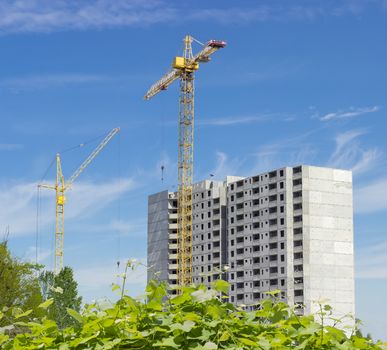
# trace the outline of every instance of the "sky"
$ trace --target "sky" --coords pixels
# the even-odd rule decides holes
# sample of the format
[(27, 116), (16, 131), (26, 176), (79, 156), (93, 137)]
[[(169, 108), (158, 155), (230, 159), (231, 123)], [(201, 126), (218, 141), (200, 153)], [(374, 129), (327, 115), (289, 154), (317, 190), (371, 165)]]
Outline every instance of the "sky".
[[(354, 178), (356, 314), (365, 323), (364, 330), (377, 338), (386, 338), (387, 284), (387, 118), (387, 0), (284, 0), (238, 1), (220, 0), (191, 2), (166, 0), (90, 0), (69, 2), (61, 0), (5, 0), (0, 3), (0, 163), (0, 235), (5, 235), (9, 227), (9, 245), (14, 255), (52, 267), (55, 211), (54, 192), (49, 190), (37, 191), (37, 183), (54, 183), (55, 167), (52, 162), (57, 152), (61, 152), (64, 177), (68, 178), (111, 128), (119, 126), (121, 130), (81, 175), (67, 195), (65, 233), (65, 263), (74, 269), (80, 292), (86, 301), (103, 297), (114, 298), (109, 288), (127, 259), (134, 258), (146, 264), (147, 196), (158, 191), (176, 189), (178, 83), (149, 101), (144, 101), (143, 96), (149, 87), (169, 70), (173, 57), (182, 53), (182, 39), (188, 33), (201, 42), (216, 38), (227, 41), (227, 47), (215, 53), (211, 62), (202, 65), (196, 75), (195, 126), (195, 182), (207, 178), (212, 174), (221, 181), (227, 175), (247, 176), (285, 166), (304, 164), (352, 169)], [(127, 288), (132, 296), (142, 294), (146, 281), (146, 268), (141, 266), (129, 274)], [(200, 45), (195, 43), (194, 52), (200, 51)], [(161, 166), (165, 168), (162, 181)]]

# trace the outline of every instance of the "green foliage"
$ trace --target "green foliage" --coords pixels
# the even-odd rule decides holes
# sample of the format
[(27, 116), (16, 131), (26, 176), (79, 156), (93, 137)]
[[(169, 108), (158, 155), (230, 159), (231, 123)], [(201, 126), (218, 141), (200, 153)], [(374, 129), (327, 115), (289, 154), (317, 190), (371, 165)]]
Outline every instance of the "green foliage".
[(69, 267), (65, 267), (56, 275), (50, 271), (44, 271), (39, 278), (43, 295), (46, 302), (39, 306), (47, 309), (49, 318), (55, 321), (60, 330), (68, 326), (74, 325), (78, 322), (66, 311), (71, 308), (75, 312), (79, 312), (81, 306), (82, 298), (78, 296), (77, 283), (74, 279), (73, 274), (73, 270)]
[(31, 316), (42, 316), (44, 312), (36, 307), (42, 302), (42, 297), (36, 273), (39, 266), (30, 263), (22, 262), (17, 259), (12, 257), (6, 241), (0, 243), (0, 317), (0, 326), (7, 324), (16, 319), (21, 319), (27, 315), (21, 310), (33, 310), (27, 314)]
[[(132, 298), (125, 295), (115, 304), (106, 301), (87, 305), (81, 313), (68, 308), (67, 313), (74, 321), (73, 325), (61, 330), (56, 323), (45, 317), (39, 320), (33, 320), (16, 323), (26, 328), (26, 332), (12, 338), (0, 332), (0, 347), (5, 350), (12, 349), (58, 349), (62, 350), (75, 349), (163, 349), (167, 350), (180, 349), (205, 350), (228, 349), (240, 350), (249, 349), (375, 349), (387, 349), (387, 344), (375, 343), (356, 334), (356, 326), (349, 335), (338, 327), (326, 326), (330, 311), (329, 307), (322, 307), (318, 316), (297, 316), (289, 306), (282, 302), (275, 300), (275, 296), (271, 295), (261, 303), (256, 311), (246, 312), (221, 299), (228, 285), (224, 282), (215, 282), (211, 291), (204, 286), (183, 288), (178, 296), (170, 297), (166, 285), (152, 281), (146, 288), (145, 300)], [(324, 318), (324, 323), (317, 322), (317, 317)], [(51, 307), (46, 304), (40, 307)]]

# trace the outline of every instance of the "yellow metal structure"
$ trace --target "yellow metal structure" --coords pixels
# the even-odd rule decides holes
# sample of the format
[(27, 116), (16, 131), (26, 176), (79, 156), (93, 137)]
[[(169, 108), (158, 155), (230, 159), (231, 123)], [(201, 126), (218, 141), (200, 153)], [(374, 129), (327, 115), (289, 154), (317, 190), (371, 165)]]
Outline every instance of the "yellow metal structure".
[(179, 78), (180, 80), (178, 135), (178, 247), (178, 256), (177, 273), (179, 286), (185, 286), (192, 283), (192, 195), (193, 173), (194, 128), (194, 73), (199, 67), (199, 62), (208, 62), (212, 54), (219, 49), (224, 47), (226, 43), (222, 41), (210, 40), (199, 53), (193, 56), (192, 51), (192, 44), (193, 38), (187, 34), (184, 40), (184, 45), (183, 56), (175, 57), (172, 64), (172, 70), (165, 75), (150, 88), (144, 97), (147, 101), (159, 92), (166, 89), (174, 81)]
[(56, 205), (55, 236), (55, 248), (54, 269), (54, 273), (58, 274), (63, 267), (64, 255), (64, 209), (66, 200), (65, 193), (68, 189), (70, 189), (73, 183), (113, 137), (119, 132), (120, 128), (114, 128), (109, 133), (94, 150), (78, 168), (66, 183), (62, 171), (60, 156), (59, 152), (56, 156), (56, 181), (55, 185), (40, 184), (39, 187), (56, 190)]

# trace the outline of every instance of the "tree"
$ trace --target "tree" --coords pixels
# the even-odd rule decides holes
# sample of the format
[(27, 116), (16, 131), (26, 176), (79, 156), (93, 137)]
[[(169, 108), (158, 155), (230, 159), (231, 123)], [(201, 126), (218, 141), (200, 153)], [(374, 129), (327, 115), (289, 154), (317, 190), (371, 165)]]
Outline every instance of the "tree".
[(48, 309), (48, 316), (57, 323), (58, 327), (61, 329), (75, 324), (74, 319), (68, 314), (67, 309), (69, 308), (79, 312), (80, 310), (82, 299), (78, 294), (77, 287), (77, 283), (74, 278), (73, 271), (70, 267), (65, 267), (56, 275), (51, 271), (45, 271), (39, 277), (42, 293), (45, 300), (52, 298), (54, 300)]
[(29, 309), (34, 310), (31, 316), (40, 316), (43, 311), (36, 308), (43, 301), (36, 273), (39, 270), (40, 266), (26, 262), (23, 262), (11, 256), (8, 246), (7, 241), (2, 241), (0, 245), (0, 310), (4, 315), (0, 320), (0, 325), (10, 324), (15, 316)]

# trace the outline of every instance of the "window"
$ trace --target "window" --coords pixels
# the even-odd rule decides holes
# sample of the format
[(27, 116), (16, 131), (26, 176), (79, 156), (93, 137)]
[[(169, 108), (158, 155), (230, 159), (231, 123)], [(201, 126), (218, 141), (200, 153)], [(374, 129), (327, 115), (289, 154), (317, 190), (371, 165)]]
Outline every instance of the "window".
[(281, 255), (280, 258), (281, 258), (281, 262), (284, 262), (285, 260), (285, 255)]
[(269, 202), (272, 202), (277, 200), (277, 195), (273, 195), (269, 196)]
[(284, 201), (284, 194), (280, 194), (280, 201)]
[(284, 170), (280, 170), (280, 175), (281, 177), (284, 176)]
[(303, 290), (301, 289), (299, 290), (294, 290), (294, 295), (295, 297), (299, 296), (303, 296)]
[(293, 231), (294, 235), (298, 234), (302, 234), (303, 230), (302, 232), (302, 228), (295, 228)]
[(293, 174), (297, 174), (302, 172), (302, 167), (301, 166), (293, 168)]
[(296, 252), (298, 253), (294, 253), (294, 257), (295, 261), (297, 259), (302, 259), (303, 257), (303, 253), (301, 252)]
[(298, 247), (303, 245), (303, 241), (301, 240), (296, 240), (298, 241), (294, 241), (294, 247)]
[(277, 207), (270, 207), (269, 209), (269, 213), (276, 213), (277, 211)]
[(302, 203), (297, 203), (293, 205), (293, 209), (296, 210), (302, 209)]
[(302, 179), (297, 179), (293, 180), (293, 186), (301, 185), (302, 183)]
[(284, 187), (284, 182), (280, 182), (280, 189), (283, 189)]
[(294, 222), (302, 222), (302, 215), (297, 215), (299, 216), (294, 216)]
[(270, 286), (277, 286), (278, 284), (278, 280), (276, 279), (271, 279), (270, 282)]
[(302, 197), (302, 191), (295, 191), (297, 192), (293, 192), (293, 198), (298, 198)]

